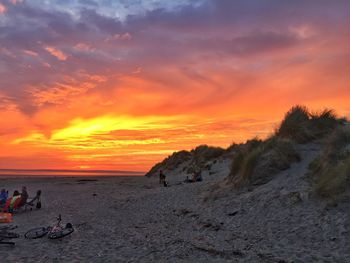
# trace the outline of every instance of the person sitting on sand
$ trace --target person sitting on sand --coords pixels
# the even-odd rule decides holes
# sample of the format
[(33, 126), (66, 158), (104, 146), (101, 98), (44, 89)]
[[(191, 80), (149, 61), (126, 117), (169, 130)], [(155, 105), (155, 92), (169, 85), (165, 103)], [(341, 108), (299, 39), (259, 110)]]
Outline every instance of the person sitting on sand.
[(184, 181), (186, 183), (192, 182), (191, 181), (187, 175), (186, 178)]
[(35, 201), (36, 201), (36, 208), (39, 209), (41, 208), (41, 190), (38, 190), (35, 197), (33, 199), (26, 203), (27, 205), (32, 206), (33, 206)]
[(8, 191), (5, 190), (7, 189), (2, 189), (0, 195), (0, 205), (3, 204), (5, 204), (8, 197)]
[(19, 206), (23, 206), (25, 203), (26, 205), (26, 203), (28, 199), (28, 195), (26, 186), (22, 186), (21, 201), (19, 205)]
[(190, 179), (187, 175), (186, 178), (184, 181), (186, 183), (192, 183), (197, 181), (196, 177), (197, 179), (195, 172), (191, 177)]
[(12, 197), (8, 199), (7, 200), (4, 208), (3, 211), (6, 212), (13, 213), (11, 212), (15, 211), (13, 210), (18, 208), (21, 201), (21, 196), (18, 190), (15, 190)]
[(191, 180), (187, 175), (185, 181), (183, 182), (187, 183), (200, 182), (203, 180), (201, 173), (201, 170), (199, 169), (197, 170), (193, 173)]

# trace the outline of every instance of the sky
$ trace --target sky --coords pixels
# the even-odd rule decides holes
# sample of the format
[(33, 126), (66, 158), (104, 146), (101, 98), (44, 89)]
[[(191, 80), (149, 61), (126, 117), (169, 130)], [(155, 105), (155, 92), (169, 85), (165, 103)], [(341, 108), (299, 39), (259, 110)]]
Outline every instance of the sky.
[(144, 171), (173, 152), (184, 149), (189, 150), (201, 144), (226, 147), (234, 142), (239, 143), (256, 136), (263, 138), (274, 132), (286, 111), (296, 104), (307, 105), (312, 111), (333, 108), (340, 116), (350, 117), (350, 1), (342, 0), (329, 1), (243, 0), (177, 0), (0, 0), (0, 168), (33, 169), (110, 169)]

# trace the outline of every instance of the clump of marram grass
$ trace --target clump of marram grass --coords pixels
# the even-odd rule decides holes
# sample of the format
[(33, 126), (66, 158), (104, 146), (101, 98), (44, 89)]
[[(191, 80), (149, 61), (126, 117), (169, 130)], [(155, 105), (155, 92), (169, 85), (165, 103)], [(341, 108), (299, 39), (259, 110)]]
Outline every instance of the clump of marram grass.
[(310, 130), (314, 138), (322, 138), (326, 136), (331, 134), (337, 127), (343, 126), (347, 119), (343, 118), (338, 118), (334, 110), (328, 109), (324, 109), (323, 111), (314, 113), (310, 113)]
[(205, 169), (206, 166), (211, 160), (216, 159), (223, 155), (226, 151), (222, 148), (220, 147), (216, 147), (205, 145), (201, 145), (194, 148), (196, 149), (191, 150), (192, 158), (190, 163), (186, 171), (189, 174), (193, 173), (200, 169)]
[[(278, 129), (276, 130), (275, 135), (264, 141), (254, 140), (252, 144), (247, 142), (245, 145), (233, 145), (230, 150), (234, 153), (230, 173), (228, 179), (229, 182), (236, 186), (240, 186), (246, 184), (260, 184), (265, 183), (270, 180), (272, 176), (283, 170), (288, 169), (292, 163), (300, 161), (300, 157), (294, 147), (294, 143), (307, 143), (313, 141), (320, 141), (328, 137), (334, 130), (345, 125), (346, 119), (338, 118), (333, 110), (326, 109), (320, 112), (311, 113), (305, 106), (296, 105), (289, 110), (286, 114)], [(337, 140), (344, 140), (339, 134)]]
[(324, 173), (318, 177), (316, 182), (315, 189), (316, 193), (322, 197), (331, 198), (335, 198), (340, 196), (344, 193), (350, 189), (350, 156), (335, 166), (332, 167)]
[(342, 125), (346, 120), (343, 118), (338, 118), (333, 110), (326, 109), (320, 112), (311, 113), (305, 106), (298, 105), (293, 107), (287, 112), (276, 133), (279, 137), (291, 139), (299, 143), (305, 143), (316, 140), (321, 139), (328, 135), (338, 126)]
[(175, 152), (171, 155), (166, 158), (161, 162), (160, 162), (153, 166), (150, 170), (145, 176), (149, 177), (157, 174), (160, 170), (164, 170), (166, 169), (171, 170), (175, 169), (180, 165), (185, 162), (191, 159), (191, 153), (187, 151), (183, 150), (184, 151)]
[(333, 132), (329, 137), (321, 154), (310, 164), (309, 168), (310, 174), (314, 180), (315, 184), (315, 191), (319, 196), (331, 198), (335, 198), (350, 189), (350, 130), (342, 127), (335, 130)]
[(230, 177), (234, 176), (235, 175), (239, 172), (242, 167), (246, 157), (249, 153), (255, 149), (260, 145), (261, 145), (262, 141), (257, 138), (253, 138), (255, 139), (249, 140), (244, 144), (238, 145), (235, 146), (235, 151), (233, 156), (232, 163), (230, 171)]
[(277, 173), (290, 167), (291, 164), (300, 160), (300, 158), (294, 147), (292, 141), (273, 136), (265, 141), (255, 141), (254, 143), (243, 145), (237, 151), (233, 158), (230, 173), (228, 179), (230, 183), (237, 187), (245, 185), (257, 185), (266, 183)]
[(276, 133), (277, 136), (294, 140), (298, 142), (304, 142), (310, 140), (309, 125), (310, 124), (309, 119), (309, 113), (308, 109), (304, 106), (297, 105), (293, 107), (287, 112)]
[(186, 162), (189, 163), (188, 167), (184, 167), (185, 171), (187, 168), (187, 173), (193, 173), (195, 169), (203, 169), (208, 161), (218, 158), (225, 153), (225, 149), (218, 147), (214, 147), (205, 145), (201, 145), (190, 151), (184, 151), (175, 152), (171, 155), (166, 158), (162, 161), (153, 166), (150, 170), (145, 176), (150, 177), (158, 174), (160, 170), (173, 170), (177, 168), (182, 164)]
[(225, 151), (224, 149), (220, 147), (216, 147), (205, 145), (199, 145), (201, 146), (197, 146), (195, 149), (191, 150), (192, 155), (193, 153), (193, 158), (198, 162), (206, 162), (212, 159), (220, 157)]

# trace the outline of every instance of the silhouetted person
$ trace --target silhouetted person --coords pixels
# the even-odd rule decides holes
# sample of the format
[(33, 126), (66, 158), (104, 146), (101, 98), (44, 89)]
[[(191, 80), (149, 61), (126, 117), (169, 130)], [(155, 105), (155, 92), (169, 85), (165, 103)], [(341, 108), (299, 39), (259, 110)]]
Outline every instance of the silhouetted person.
[(162, 170), (160, 170), (159, 175), (159, 184), (164, 184), (166, 176), (165, 175)]
[(28, 199), (28, 195), (26, 186), (23, 186), (22, 189), (21, 197), (21, 201), (20, 206), (24, 205), (24, 203), (25, 205)]
[(8, 192), (4, 189), (2, 189), (0, 195), (0, 204), (5, 204), (8, 197)]

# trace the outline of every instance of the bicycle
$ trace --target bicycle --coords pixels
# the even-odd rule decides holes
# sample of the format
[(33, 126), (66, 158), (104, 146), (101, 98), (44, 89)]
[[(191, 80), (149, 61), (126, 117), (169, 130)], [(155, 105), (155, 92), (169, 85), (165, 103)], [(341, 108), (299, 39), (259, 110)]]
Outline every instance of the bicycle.
[(0, 244), (15, 245), (15, 242), (9, 241), (5, 241), (7, 240), (17, 238), (21, 237), (20, 236), (19, 234), (12, 232), (8, 232), (17, 228), (17, 226), (13, 226), (9, 225), (10, 226), (1, 226), (0, 229)]
[(57, 218), (57, 224), (52, 227), (53, 226), (44, 227), (40, 227), (32, 229), (26, 232), (24, 236), (28, 239), (35, 239), (43, 237), (47, 234), (49, 239), (57, 239), (62, 238), (74, 232), (74, 229), (71, 223), (67, 223), (65, 227), (62, 227), (61, 223), (62, 219), (60, 214)]

